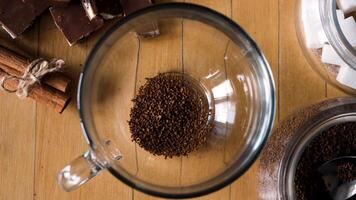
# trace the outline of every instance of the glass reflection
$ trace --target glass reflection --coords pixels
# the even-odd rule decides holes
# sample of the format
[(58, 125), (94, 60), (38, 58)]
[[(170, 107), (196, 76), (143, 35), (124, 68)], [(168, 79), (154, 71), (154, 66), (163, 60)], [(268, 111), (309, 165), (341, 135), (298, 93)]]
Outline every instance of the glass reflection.
[(215, 119), (214, 133), (217, 135), (226, 135), (229, 124), (233, 124), (235, 120), (236, 108), (236, 106), (234, 102), (233, 103), (229, 97), (233, 97), (232, 96), (234, 92), (232, 84), (230, 80), (224, 80), (224, 81), (212, 88), (212, 92), (215, 103), (215, 116), (214, 121)]

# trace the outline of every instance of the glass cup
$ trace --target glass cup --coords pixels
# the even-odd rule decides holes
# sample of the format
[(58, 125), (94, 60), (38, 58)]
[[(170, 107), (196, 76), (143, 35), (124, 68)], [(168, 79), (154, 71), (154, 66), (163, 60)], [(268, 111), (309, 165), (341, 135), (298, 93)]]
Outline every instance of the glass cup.
[[(254, 162), (267, 140), (272, 127), (275, 115), (275, 93), (273, 79), (267, 61), (253, 40), (236, 24), (226, 17), (210, 9), (195, 5), (178, 3), (156, 5), (135, 13), (118, 22), (104, 35), (94, 48), (88, 58), (80, 78), (78, 94), (78, 106), (84, 135), (90, 149), (63, 169), (57, 178), (59, 184), (65, 191), (71, 191), (89, 180), (103, 170), (109, 170), (113, 176), (136, 189), (149, 194), (169, 198), (185, 198), (199, 196), (218, 190), (241, 176)], [(152, 155), (132, 141), (128, 122), (132, 105), (137, 91), (145, 82), (147, 77), (152, 77), (160, 73), (180, 73), (203, 91), (214, 114), (210, 119), (214, 126), (205, 145), (187, 156), (168, 158)], [(160, 35), (152, 38), (137, 37), (136, 31), (146, 30), (154, 23), (158, 23)]]

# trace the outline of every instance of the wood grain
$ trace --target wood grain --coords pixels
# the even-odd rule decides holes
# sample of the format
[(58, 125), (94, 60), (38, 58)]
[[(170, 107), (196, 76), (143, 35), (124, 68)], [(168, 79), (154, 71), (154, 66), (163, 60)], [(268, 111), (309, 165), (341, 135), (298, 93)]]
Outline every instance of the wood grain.
[[(279, 31), (278, 33), (279, 25), (279, 7), (278, 0), (270, 0), (266, 1), (254, 0), (242, 0), (238, 1), (233, 1), (232, 8), (233, 8), (232, 12), (233, 20), (235, 21), (254, 39), (265, 55), (271, 67), (276, 85), (277, 92), (279, 87), (278, 80), (279, 76), (278, 72), (279, 68)], [(232, 185), (231, 199), (243, 199), (250, 200), (257, 199), (257, 177), (258, 161), (247, 171), (248, 172)]]
[[(82, 137), (77, 112), (76, 114), (75, 103), (71, 103), (62, 115), (55, 114), (39, 104), (37, 108), (36, 135), (36, 154), (35, 187), (36, 199), (40, 200), (51, 199), (80, 199), (81, 190), (78, 190), (72, 193), (64, 193), (58, 186), (55, 181), (55, 177), (59, 170), (67, 164), (74, 158), (78, 156), (86, 150), (85, 142)], [(71, 76), (72, 80), (77, 80), (80, 66), (87, 53), (85, 49), (85, 44), (81, 44), (74, 47), (70, 48), (63, 37), (60, 32), (58, 32), (49, 15), (47, 15), (41, 18), (41, 29), (39, 41), (40, 41), (39, 52), (40, 56), (65, 58), (68, 72)], [(65, 143), (67, 148), (62, 148)], [(76, 92), (73, 90), (73, 94)]]
[(280, 89), (279, 87), (280, 95), (280, 109), (281, 119), (283, 119), (296, 110), (314, 103), (318, 102), (326, 96), (326, 84), (312, 69), (307, 62), (298, 43), (294, 21), (295, 8), (296, 0), (280, 0), (280, 65), (279, 74), (281, 74), (279, 81)]
[[(161, 34), (158, 38), (148, 39), (140, 39), (140, 55), (138, 64), (136, 84), (136, 92), (146, 82), (145, 78), (154, 76), (158, 73), (173, 72), (182, 72), (182, 22), (179, 20), (172, 20), (159, 22)], [(161, 156), (159, 157), (153, 156), (148, 152), (137, 146), (138, 172), (138, 177), (144, 180), (153, 180), (159, 184), (169, 186), (179, 186), (181, 173), (181, 158), (166, 159)], [(146, 195), (135, 191), (134, 199), (152, 199), (152, 197)]]
[[(93, 94), (96, 96), (98, 102), (93, 107), (98, 132), (103, 133), (103, 138), (111, 141), (111, 145), (119, 146), (121, 152), (124, 157), (125, 162), (121, 162), (127, 170), (133, 174), (137, 172), (137, 163), (135, 155), (135, 145), (130, 140), (129, 128), (127, 122), (129, 114), (129, 110), (132, 106), (132, 100), (134, 96), (136, 70), (139, 48), (137, 40), (134, 34), (131, 34), (112, 45), (111, 50), (106, 56), (99, 65), (103, 69), (101, 73), (96, 74), (97, 79), (94, 81), (99, 81), (99, 86)], [(105, 171), (100, 174), (87, 184), (87, 187), (81, 188), (81, 199), (103, 199), (107, 200), (128, 199), (133, 199), (133, 190), (115, 178), (109, 172)], [(98, 35), (88, 40), (86, 48), (91, 49), (96, 42)], [(102, 34), (104, 30), (95, 34), (99, 35)], [(111, 120), (118, 122), (113, 125)], [(115, 134), (117, 133), (123, 133), (123, 135)], [(121, 110), (124, 112), (116, 112)], [(110, 121), (106, 119), (111, 119)]]
[[(68, 109), (61, 115), (57, 114), (43, 106), (28, 100), (19, 100), (15, 95), (0, 93), (0, 172), (0, 200), (72, 200), (94, 200), (99, 199), (112, 200), (116, 199), (129, 200), (136, 200), (159, 199), (134, 190), (120, 182), (108, 173), (104, 172), (86, 185), (71, 193), (65, 193), (58, 186), (55, 181), (56, 174), (60, 169), (82, 153), (88, 148), (82, 136), (75, 101), (71, 103)], [(244, 28), (258, 44), (266, 56), (271, 66), (275, 80), (278, 93), (278, 121), (282, 120), (299, 108), (304, 107), (328, 97), (346, 96), (345, 94), (327, 84), (314, 72), (305, 59), (297, 40), (294, 24), (295, 0), (224, 0), (220, 1), (206, 0), (186, 0), (186, 2), (200, 4), (216, 10), (230, 17)], [(133, 96), (138, 87), (144, 83), (144, 78), (169, 70), (185, 70), (199, 77), (209, 69), (209, 65), (219, 63), (221, 71), (225, 70), (224, 61), (216, 58), (221, 56), (211, 56), (207, 59), (194, 60), (197, 56), (203, 57), (196, 46), (207, 37), (216, 38), (216, 35), (203, 36), (198, 40), (193, 28), (194, 24), (186, 23), (178, 20), (172, 24), (162, 25), (163, 36), (158, 40), (142, 40), (138, 42), (139, 46), (132, 46), (125, 52), (115, 52), (123, 56), (130, 51), (138, 51), (137, 57), (122, 61), (122, 65), (132, 65), (137, 66), (138, 75), (135, 70), (130, 71), (131, 75), (117, 81), (130, 82), (127, 90), (121, 92), (129, 93)], [(90, 50), (103, 32), (109, 26), (73, 47), (69, 47), (62, 35), (55, 27), (49, 15), (45, 15), (33, 29), (17, 40), (10, 42), (0, 39), (2, 45), (19, 45), (31, 54), (48, 58), (53, 57), (64, 58), (68, 64), (66, 72), (72, 79), (77, 80), (83, 63)], [(168, 161), (152, 158), (147, 152), (133, 145), (136, 150), (130, 157), (132, 165), (138, 176), (147, 180), (153, 179), (158, 180), (168, 185), (176, 185), (195, 180), (204, 175), (204, 170), (199, 174), (189, 168), (199, 165), (205, 167), (207, 171), (223, 166), (224, 162), (209, 164), (209, 156), (224, 156), (221, 151), (213, 151), (204, 158), (195, 163), (185, 159), (175, 159)], [(258, 162), (256, 162), (246, 174), (229, 186), (215, 193), (197, 199), (209, 199), (233, 200), (238, 199), (257, 200), (257, 176)], [(166, 174), (153, 173), (151, 168), (145, 164), (150, 163), (169, 162), (162, 170)], [(225, 51), (226, 41), (211, 47), (213, 54), (218, 55)], [(124, 103), (114, 108), (123, 107), (130, 107), (131, 96), (128, 95)], [(73, 85), (72, 94), (75, 97), (76, 80)], [(115, 64), (115, 60), (109, 60), (106, 65)], [(158, 2), (170, 2), (174, 0), (162, 0)], [(182, 176), (189, 176), (191, 179), (183, 179)], [(171, 37), (166, 37), (163, 33), (169, 33)], [(170, 176), (171, 180), (167, 182), (166, 176)], [(130, 148), (126, 152), (133, 152)], [(2, 32), (0, 37), (5, 38)], [(197, 70), (198, 65), (203, 67)], [(148, 70), (138, 70), (144, 68)]]
[[(20, 100), (13, 94), (8, 94), (1, 92), (0, 95), (0, 147), (0, 185), (0, 200), (13, 199), (18, 199), (29, 200), (33, 199), (34, 185), (35, 154), (36, 104), (33, 100)], [(1, 33), (0, 40), (1, 44), (13, 49), (15, 46), (29, 46), (35, 49), (37, 48), (38, 34), (38, 26), (35, 26), (33, 30), (27, 33), (12, 43), (8, 42), (9, 38)]]
[[(203, 83), (209, 87), (213, 87), (224, 82), (226, 79), (227, 75), (226, 75), (225, 56), (229, 39), (218, 31), (201, 23), (188, 20), (185, 20), (183, 24), (183, 61), (184, 71)], [(217, 173), (227, 166), (224, 162), (224, 148), (220, 145), (214, 143), (212, 144), (208, 142), (208, 145), (203, 150), (196, 153), (192, 153), (188, 158), (183, 158), (182, 167), (182, 175), (181, 179), (183, 184), (193, 184), (200, 180), (208, 179), (212, 174)], [(230, 0), (215, 1), (205, 0), (187, 0), (184, 2), (199, 4), (216, 10), (227, 16), (231, 16), (232, 9)], [(195, 199), (230, 199), (230, 186), (229, 186), (221, 190), (206, 196)], [(204, 79), (216, 71), (219, 74), (212, 80)], [(226, 135), (227, 131), (226, 128), (223, 128), (215, 134), (222, 135)], [(225, 144), (223, 140), (221, 144)], [(203, 168), (197, 166), (204, 166)]]

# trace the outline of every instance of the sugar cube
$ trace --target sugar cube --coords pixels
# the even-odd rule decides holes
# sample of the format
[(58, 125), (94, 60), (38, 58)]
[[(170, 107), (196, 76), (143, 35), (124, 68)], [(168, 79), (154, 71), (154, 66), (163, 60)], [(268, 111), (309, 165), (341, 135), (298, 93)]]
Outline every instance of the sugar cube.
[(344, 11), (343, 12), (348, 14), (349, 13), (356, 11), (356, 1), (354, 0), (337, 0), (337, 4), (340, 9)]
[(339, 65), (346, 65), (342, 58), (340, 57), (331, 45), (327, 44), (326, 44), (323, 46), (322, 53), (321, 61), (326, 64)]
[(337, 17), (339, 21), (344, 19), (345, 17), (345, 15), (343, 11), (338, 9), (339, 10), (336, 10)]
[(350, 87), (354, 89), (356, 89), (356, 70), (345, 64), (346, 65), (341, 65), (341, 67), (336, 79), (338, 82), (346, 86)]

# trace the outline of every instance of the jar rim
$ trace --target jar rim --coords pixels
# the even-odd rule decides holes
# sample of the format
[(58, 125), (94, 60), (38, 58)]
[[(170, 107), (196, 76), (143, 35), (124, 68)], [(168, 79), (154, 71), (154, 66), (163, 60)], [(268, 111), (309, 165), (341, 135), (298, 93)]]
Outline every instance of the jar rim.
[(330, 44), (344, 61), (346, 63), (356, 71), (356, 51), (348, 41), (343, 33), (337, 17), (337, 5), (336, 0), (319, 0), (320, 17), (322, 22), (323, 27), (327, 38)]
[(325, 108), (319, 113), (313, 117), (295, 131), (293, 138), (291, 139), (285, 153), (282, 158), (278, 173), (278, 191), (279, 199), (288, 200), (292, 199), (296, 199), (295, 195), (294, 182), (294, 178), (297, 166), (298, 163), (305, 149), (315, 137), (316, 137), (325, 130), (338, 124), (349, 122), (356, 122), (356, 100), (351, 98), (340, 98), (335, 102)]

